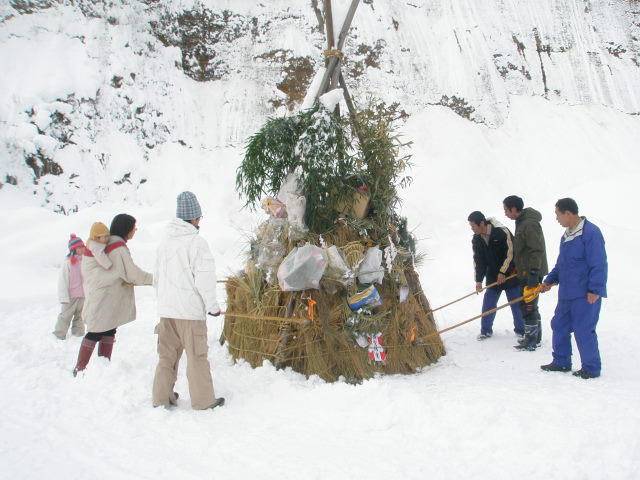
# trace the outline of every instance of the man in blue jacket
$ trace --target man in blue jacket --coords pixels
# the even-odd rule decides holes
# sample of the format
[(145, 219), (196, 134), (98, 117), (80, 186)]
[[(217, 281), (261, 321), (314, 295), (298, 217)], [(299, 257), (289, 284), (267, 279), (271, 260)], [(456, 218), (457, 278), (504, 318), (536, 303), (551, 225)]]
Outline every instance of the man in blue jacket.
[(596, 331), (602, 299), (607, 296), (606, 287), (608, 265), (603, 236), (599, 228), (585, 218), (578, 215), (578, 206), (572, 198), (562, 198), (555, 204), (556, 219), (566, 230), (561, 240), (560, 249), (556, 265), (541, 285), (541, 291), (548, 291), (554, 283), (559, 284), (558, 303), (551, 324), (553, 335), (553, 361), (549, 364), (540, 366), (542, 370), (549, 371), (567, 372), (571, 370), (571, 332), (573, 332), (581, 359), (581, 368), (572, 374), (586, 380), (600, 376), (601, 362)]

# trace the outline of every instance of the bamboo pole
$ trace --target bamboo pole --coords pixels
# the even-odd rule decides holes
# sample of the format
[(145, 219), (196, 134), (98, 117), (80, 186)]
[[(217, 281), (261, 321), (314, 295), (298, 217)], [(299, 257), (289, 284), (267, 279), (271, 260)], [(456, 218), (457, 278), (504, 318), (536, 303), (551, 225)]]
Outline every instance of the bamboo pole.
[[(332, 56), (329, 60), (319, 88), (314, 101), (317, 101), (320, 96), (329, 91), (330, 80), (334, 74), (335, 69), (340, 63), (338, 56)], [(352, 2), (341, 30), (338, 41), (337, 50), (341, 51), (356, 10), (360, 0), (352, 0)], [(325, 10), (325, 21), (327, 16)], [(329, 2), (331, 0), (325, 0), (325, 2)], [(327, 20), (327, 30), (329, 25)], [(328, 30), (326, 35), (329, 35)]]
[(443, 333), (459, 327), (463, 325), (472, 321), (490, 314), (496, 312), (501, 309), (521, 301), (525, 297), (523, 296), (519, 297), (519, 298), (512, 300), (505, 304), (495, 308), (482, 313), (462, 322), (458, 323), (454, 325), (438, 331), (430, 333), (425, 336), (415, 340), (413, 343), (415, 345), (419, 345), (425, 343), (425, 340), (439, 335)]
[[(458, 323), (452, 326), (446, 328), (426, 335), (418, 339), (413, 342), (414, 345), (419, 345), (425, 343), (425, 340), (459, 327), (465, 324), (482, 317), (486, 316), (506, 307), (521, 301), (525, 298), (525, 294), (504, 304), (475, 316), (467, 320)], [(541, 293), (540, 287), (538, 287), (538, 294)]]
[(334, 48), (335, 40), (333, 24), (333, 20), (331, 4), (331, 0), (324, 0), (324, 15), (326, 27), (327, 37), (327, 48), (330, 50)]
[(320, 33), (323, 34), (325, 33), (324, 23), (324, 19), (320, 10), (318, 6), (318, 0), (312, 0), (312, 6), (313, 8), (318, 21)]
[[(279, 338), (278, 345), (276, 350), (275, 359), (275, 365), (278, 369), (284, 361), (284, 352), (287, 346), (290, 329), (290, 322), (283, 322), (279, 328)], [(293, 313), (296, 301), (296, 294), (290, 297), (287, 307), (285, 315), (286, 319), (292, 318)]]
[[(477, 290), (455, 300), (425, 313), (430, 314), (438, 310), (442, 309), (466, 298), (473, 295), (476, 295), (485, 290), (494, 286), (498, 285), (498, 281), (486, 286), (479, 290)], [(509, 280), (513, 278), (518, 274), (515, 273), (505, 278), (505, 281)]]

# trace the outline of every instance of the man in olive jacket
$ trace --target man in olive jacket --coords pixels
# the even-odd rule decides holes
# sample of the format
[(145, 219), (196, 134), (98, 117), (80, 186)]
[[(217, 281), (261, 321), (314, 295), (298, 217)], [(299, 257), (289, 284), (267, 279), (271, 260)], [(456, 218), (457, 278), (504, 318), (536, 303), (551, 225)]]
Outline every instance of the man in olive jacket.
[[(538, 211), (530, 207), (524, 208), (523, 198), (513, 195), (506, 197), (503, 201), (503, 207), (506, 216), (515, 221), (514, 255), (516, 268), (522, 289), (523, 296), (526, 287), (533, 288), (539, 287), (543, 278), (548, 272), (544, 235), (540, 223), (542, 216)], [(525, 325), (525, 336), (516, 349), (532, 351), (536, 349), (541, 340), (541, 319), (538, 308), (538, 295), (528, 302), (524, 300), (520, 303)]]

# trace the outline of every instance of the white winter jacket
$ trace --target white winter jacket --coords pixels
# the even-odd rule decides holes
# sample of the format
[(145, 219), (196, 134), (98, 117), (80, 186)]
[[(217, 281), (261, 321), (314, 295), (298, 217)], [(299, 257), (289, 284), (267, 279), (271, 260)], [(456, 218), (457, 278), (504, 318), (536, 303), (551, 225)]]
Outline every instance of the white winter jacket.
[(175, 218), (168, 224), (165, 237), (161, 242), (158, 248), (154, 278), (154, 285), (157, 289), (158, 307), (158, 313), (160, 317), (191, 320), (206, 320), (207, 312), (216, 313), (220, 311), (216, 296), (216, 285), (215, 262), (210, 249), (206, 241), (198, 235), (198, 230), (191, 224), (181, 219)]

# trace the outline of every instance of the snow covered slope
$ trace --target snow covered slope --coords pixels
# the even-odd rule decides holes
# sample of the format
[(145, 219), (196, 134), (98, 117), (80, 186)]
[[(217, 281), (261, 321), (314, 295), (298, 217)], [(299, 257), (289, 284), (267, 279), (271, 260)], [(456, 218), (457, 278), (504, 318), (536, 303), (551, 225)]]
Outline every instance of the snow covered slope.
[[(210, 149), (240, 146), (271, 115), (281, 115), (299, 105), (314, 72), (322, 63), (324, 40), (310, 2), (279, 0), (267, 2), (218, 0), (117, 0), (110, 2), (42, 0), (10, 3), (0, 7), (0, 54), (5, 74), (0, 77), (0, 161), (0, 183), (33, 192), (41, 203), (58, 212), (68, 212), (105, 199), (124, 198), (140, 201), (138, 193), (167, 145), (179, 158), (184, 150), (198, 150), (211, 160), (201, 168), (213, 168), (216, 161)], [(507, 118), (514, 96), (540, 96), (560, 105), (602, 105), (630, 114), (640, 113), (640, 61), (638, 40), (640, 11), (636, 1), (606, 0), (507, 1), (503, 0), (392, 2), (369, 0), (359, 6), (346, 47), (345, 75), (353, 96), (362, 102), (372, 93), (388, 102), (397, 102), (411, 115), (440, 104), (473, 121), (499, 128)], [(336, 0), (336, 11), (347, 7), (349, 0)]]
[[(476, 208), (512, 227), (501, 211), (502, 198), (515, 193), (542, 213), (549, 261), (554, 263), (562, 230), (553, 217), (553, 205), (559, 197), (573, 196), (586, 216), (603, 229), (609, 258), (609, 298), (604, 301), (598, 331), (603, 364), (602, 377), (587, 381), (538, 369), (552, 358), (550, 323), (556, 301), (556, 289), (542, 296), (543, 344), (536, 352), (515, 352), (510, 314), (498, 312), (491, 341), (477, 342), (478, 322), (442, 334), (448, 355), (417, 375), (376, 377), (360, 385), (330, 384), (286, 370), (235, 363), (219, 342), (221, 318), (209, 320), (209, 352), (216, 393), (228, 399), (223, 409), (207, 412), (191, 411), (183, 359), (176, 388), (181, 395), (175, 410), (151, 409), (151, 386), (156, 360), (156, 303), (152, 289), (136, 289), (138, 320), (119, 329), (111, 363), (94, 357), (83, 377), (71, 377), (81, 339), (58, 340), (51, 333), (58, 311), (56, 279), (71, 231), (85, 237), (91, 224), (125, 211), (137, 217), (139, 230), (129, 246), (136, 261), (143, 269), (151, 270), (161, 232), (175, 212), (175, 195), (186, 188), (198, 194), (204, 213), (201, 235), (211, 244), (221, 279), (242, 266), (247, 237), (263, 217), (243, 210), (233, 187), (244, 140), (271, 114), (285, 112), (287, 95), (273, 86), (289, 77), (282, 66), (304, 73), (305, 56), (319, 63), (322, 42), (310, 1), (199, 1), (219, 14), (224, 8), (236, 13), (228, 19), (245, 33), (243, 18), (258, 18), (259, 35), (243, 34), (227, 45), (214, 43), (226, 60), (212, 68), (196, 63), (178, 47), (165, 47), (148, 23), (193, 8), (194, 0), (109, 2), (36, 0), (11, 3), (51, 6), (20, 15), (8, 3), (0, 1), (0, 55), (2, 62), (0, 110), (0, 381), (3, 404), (0, 419), (0, 465), (2, 478), (31, 479), (341, 479), (635, 480), (640, 478), (640, 373), (638, 276), (640, 231), (634, 212), (640, 175), (640, 118), (633, 94), (638, 91), (635, 1), (364, 1), (356, 15), (348, 57), (370, 64), (362, 76), (348, 80), (354, 94), (372, 91), (388, 100), (399, 100), (410, 115), (401, 131), (413, 144), (414, 184), (402, 192), (403, 210), (427, 257), (419, 276), (431, 304), (440, 306), (475, 289), (467, 215)], [(441, 329), (480, 313), (480, 295), (436, 312)], [(30, 154), (39, 168), (48, 157), (65, 171), (43, 176), (33, 185), (34, 171), (23, 163)], [(201, 83), (182, 72), (206, 75), (224, 72), (219, 80)], [(538, 56), (533, 26), (549, 51)], [(80, 211), (66, 216), (51, 211), (77, 207)], [(543, 63), (548, 91), (544, 97)], [(292, 51), (260, 57), (274, 50)]]

